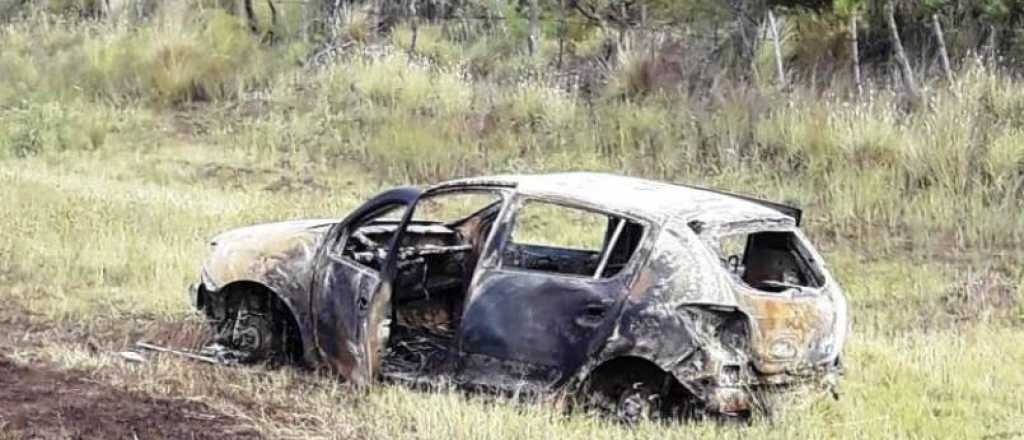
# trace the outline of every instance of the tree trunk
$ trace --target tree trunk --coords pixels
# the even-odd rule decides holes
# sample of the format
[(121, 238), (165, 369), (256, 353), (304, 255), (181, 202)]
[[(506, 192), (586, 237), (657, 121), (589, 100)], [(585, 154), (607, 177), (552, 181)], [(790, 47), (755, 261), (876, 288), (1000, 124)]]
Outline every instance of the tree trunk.
[(416, 48), (418, 36), (418, 20), (416, 4), (416, 0), (409, 0), (409, 7), (408, 9), (410, 17), (411, 36), (410, 49), (410, 54), (414, 54), (416, 52)]
[(851, 64), (854, 81), (858, 97), (863, 95), (863, 86), (861, 74), (861, 69), (859, 63), (859, 46), (858, 35), (857, 18), (856, 14), (851, 13), (849, 19), (850, 48), (851, 54)]
[(369, 31), (371, 41), (376, 41), (378, 32), (384, 19), (383, 0), (375, 0), (373, 7), (372, 16), (370, 20), (371, 27)]
[(994, 24), (989, 24), (989, 32), (986, 47), (987, 57), (989, 58), (990, 62), (994, 63), (996, 59), (997, 49), (997, 32), (996, 28)]
[(557, 65), (560, 70), (563, 66), (563, 61), (565, 42), (567, 31), (567, 21), (565, 0), (559, 0), (559, 40)]
[(338, 42), (339, 34), (341, 26), (341, 4), (342, 0), (334, 0), (331, 9), (331, 13), (325, 23), (331, 28), (329, 33), (332, 43)]
[(945, 77), (948, 84), (953, 84), (953, 77), (949, 58), (940, 22), (937, 14), (932, 14), (932, 27), (938, 44), (940, 60), (941, 61)]
[(269, 42), (273, 43), (275, 39), (278, 21), (278, 13), (276, 8), (272, 0), (267, 0), (267, 5), (269, 9), (271, 16), (271, 22), (270, 27), (266, 35)]
[(786, 83), (785, 71), (783, 65), (780, 39), (775, 18), (773, 12), (769, 9), (768, 16), (771, 36), (773, 41), (774, 54), (778, 80), (780, 87), (785, 87)]
[[(765, 20), (751, 18), (755, 15), (760, 18), (761, 2), (756, 2), (740, 1), (734, 6), (735, 14), (736, 37), (738, 35), (738, 41), (733, 37), (739, 53), (751, 63), (754, 62), (756, 34), (751, 39), (751, 31), (756, 27), (759, 29), (766, 26), (762, 24)], [(719, 47), (719, 40), (718, 33), (720, 23), (716, 20), (713, 38), (714, 47)], [(757, 9), (752, 13), (748, 13), (748, 8), (752, 6)], [(750, 3), (758, 3), (756, 6)]]
[(529, 0), (529, 25), (528, 48), (529, 55), (532, 56), (538, 51), (538, 35), (539, 21), (538, 0)]
[(109, 0), (100, 0), (97, 7), (95, 8), (95, 12), (97, 13), (99, 18), (110, 21), (112, 19), (111, 8)]
[(912, 70), (901, 41), (898, 29), (895, 20), (895, 9), (893, 4), (893, 0), (888, 0), (885, 5), (885, 13), (890, 34), (891, 41), (899, 67), (901, 71), (903, 83), (907, 93), (915, 104), (919, 102), (921, 97), (914, 79)]
[(244, 8), (246, 16), (251, 32), (258, 33), (259, 28), (258, 24), (258, 20), (253, 7), (252, 0), (244, 0)]
[(303, 3), (299, 5), (299, 31), (300, 37), (302, 41), (309, 41), (308, 35), (309, 15), (309, 11), (310, 7), (308, 3)]
[(492, 30), (495, 27), (499, 29), (502, 35), (507, 35), (508, 31), (507, 23), (506, 23), (504, 11), (505, 2), (502, 0), (495, 0), (494, 4), (496, 12), (495, 15), (495, 19), (497, 23), (497, 26), (492, 26)]

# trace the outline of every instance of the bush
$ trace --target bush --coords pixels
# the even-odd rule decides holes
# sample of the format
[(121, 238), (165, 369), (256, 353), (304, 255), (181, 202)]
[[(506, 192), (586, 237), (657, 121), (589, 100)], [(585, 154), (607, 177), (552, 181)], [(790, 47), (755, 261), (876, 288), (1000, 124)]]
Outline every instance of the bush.
[[(7, 101), (26, 89), (45, 98), (59, 98), (84, 94), (94, 98), (115, 102), (142, 100), (161, 106), (171, 106), (189, 102), (218, 100), (238, 97), (267, 83), (273, 75), (294, 61), (292, 48), (287, 46), (264, 49), (240, 19), (220, 9), (194, 10), (168, 4), (155, 19), (152, 25), (134, 28), (120, 22), (108, 23), (65, 21), (44, 16), (38, 16), (8, 28), (5, 33), (11, 48), (0, 55), (0, 71), (9, 74), (0, 80), (8, 87), (0, 88), (0, 99)], [(39, 42), (37, 26), (42, 26), (49, 32)]]
[(89, 104), (79, 102), (67, 103), (52, 102), (44, 104), (29, 103), (0, 112), (0, 157), (10, 157), (21, 158), (43, 154), (49, 152), (59, 152), (69, 150), (97, 150), (106, 144), (108, 135), (114, 130), (112, 112), (108, 109), (96, 108)]

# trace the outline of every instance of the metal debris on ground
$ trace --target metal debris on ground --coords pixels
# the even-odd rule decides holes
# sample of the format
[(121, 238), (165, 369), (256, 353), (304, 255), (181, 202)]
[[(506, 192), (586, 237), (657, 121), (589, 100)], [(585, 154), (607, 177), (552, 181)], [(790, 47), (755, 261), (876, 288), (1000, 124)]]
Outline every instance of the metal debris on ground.
[[(140, 341), (134, 345), (137, 350), (151, 351), (156, 352), (170, 354), (188, 359), (207, 363), (223, 365), (233, 365), (238, 364), (238, 355), (236, 351), (228, 349), (219, 344), (213, 344), (209, 345), (199, 352), (193, 352), (174, 349), (163, 347)], [(137, 353), (135, 353), (140, 358), (145, 359)], [(124, 353), (132, 353), (130, 352), (121, 352)]]
[(130, 362), (137, 363), (145, 363), (147, 360), (141, 353), (133, 351), (122, 351), (120, 352), (115, 352), (114, 354)]

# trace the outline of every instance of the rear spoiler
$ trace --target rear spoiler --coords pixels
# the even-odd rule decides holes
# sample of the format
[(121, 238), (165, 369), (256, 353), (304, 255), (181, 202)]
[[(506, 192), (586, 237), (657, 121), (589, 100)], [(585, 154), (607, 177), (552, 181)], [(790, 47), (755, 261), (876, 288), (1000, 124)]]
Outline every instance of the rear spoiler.
[(803, 214), (802, 210), (793, 206), (752, 197), (700, 186), (685, 184), (676, 184), (676, 185), (699, 190), (711, 192), (717, 194), (728, 196), (736, 198), (763, 206), (781, 213), (794, 219), (796, 226), (800, 226)]

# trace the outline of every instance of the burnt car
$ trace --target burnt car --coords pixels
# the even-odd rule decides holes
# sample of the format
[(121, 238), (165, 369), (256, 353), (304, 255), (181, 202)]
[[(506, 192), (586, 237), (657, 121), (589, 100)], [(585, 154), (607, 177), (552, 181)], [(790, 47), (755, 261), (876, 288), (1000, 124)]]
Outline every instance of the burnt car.
[(458, 386), (509, 391), (563, 391), (627, 417), (689, 412), (742, 415), (758, 408), (761, 392), (807, 383), (834, 385), (841, 368), (840, 356), (848, 331), (847, 303), (840, 287), (799, 227), (802, 212), (794, 207), (703, 188), (597, 173), (565, 173), (465, 178), (425, 188), (401, 187), (378, 194), (341, 220), (309, 220), (260, 225), (229, 231), (214, 238), (198, 283), (191, 290), (192, 303), (209, 317), (220, 344), (241, 353), (245, 360), (287, 359), (331, 371), (360, 387), (382, 380), (424, 384), (443, 379)]

